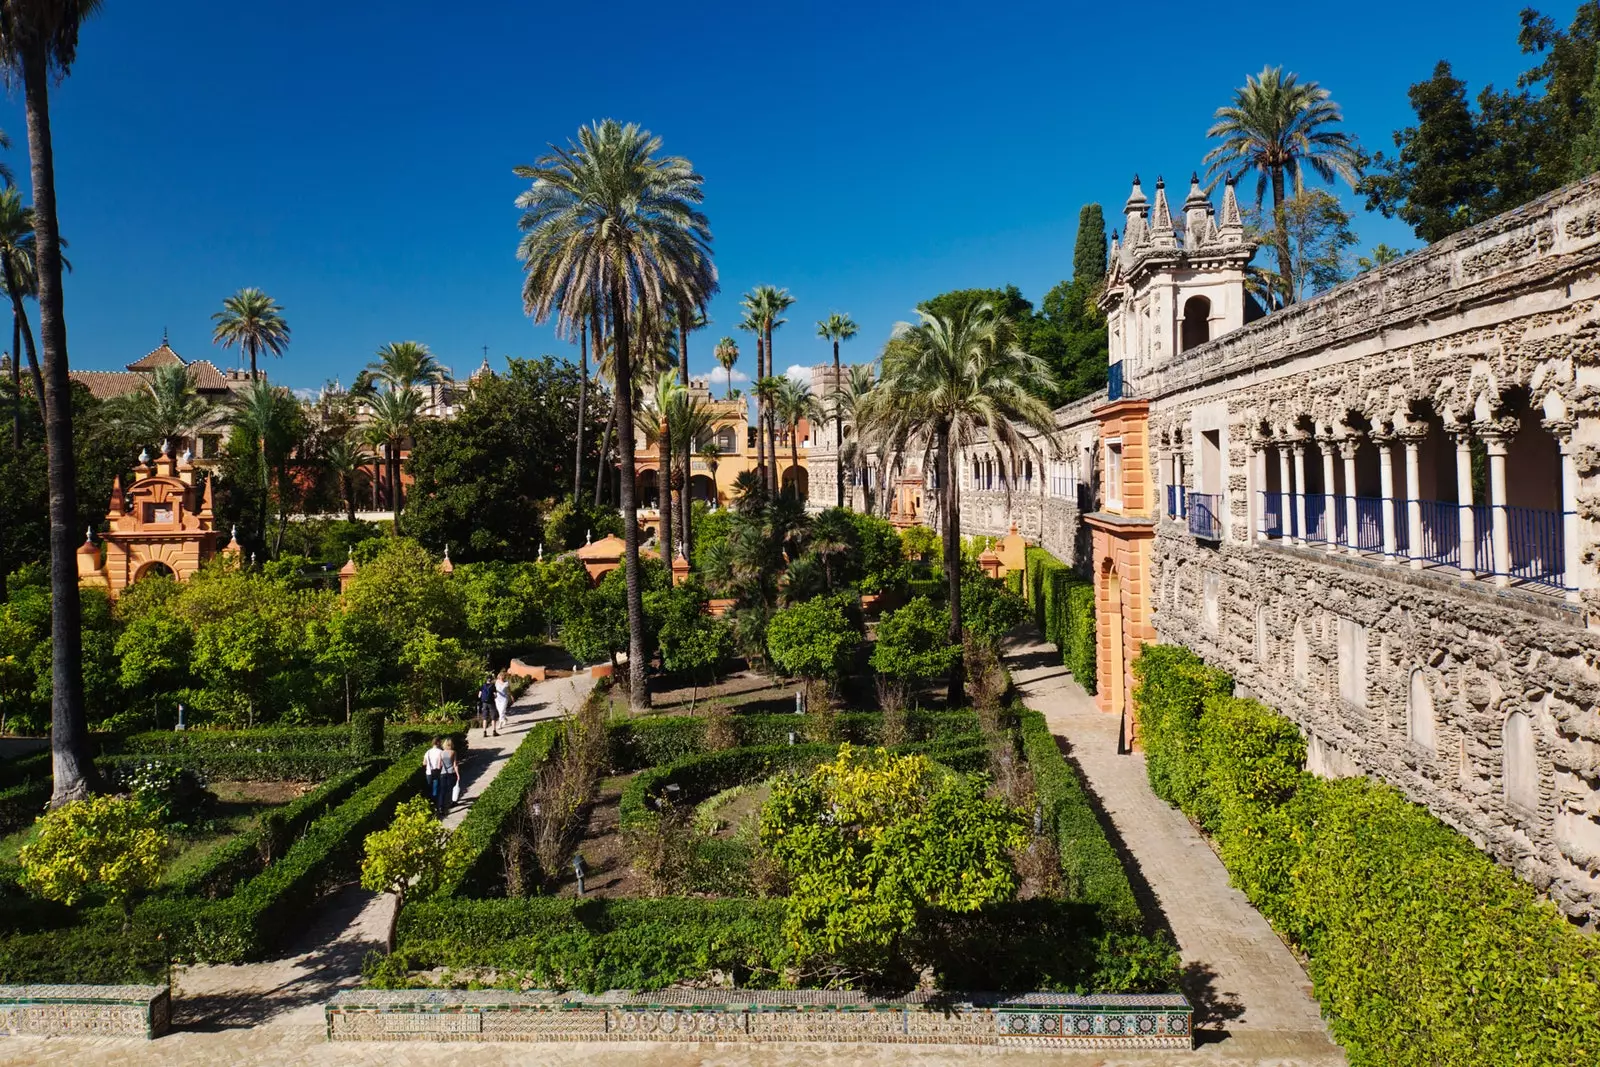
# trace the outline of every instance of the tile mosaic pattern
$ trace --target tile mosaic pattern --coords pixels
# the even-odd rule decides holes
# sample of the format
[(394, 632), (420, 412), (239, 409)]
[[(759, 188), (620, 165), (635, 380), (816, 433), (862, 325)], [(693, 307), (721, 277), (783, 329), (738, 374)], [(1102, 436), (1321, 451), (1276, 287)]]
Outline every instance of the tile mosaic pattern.
[(338, 993), (325, 1007), (328, 1040), (767, 1042), (783, 1041), (1025, 1046), (1082, 1049), (1192, 1049), (1192, 1008), (1182, 996), (1171, 994), (1090, 997), (1037, 993), (1009, 996), (917, 994), (888, 1002), (849, 992), (719, 990), (669, 990), (640, 994), (615, 991), (594, 996), (575, 993), (442, 990), (355, 990)]
[(160, 1037), (169, 1030), (171, 1013), (170, 992), (166, 986), (25, 985), (21, 986), (0, 985), (0, 1036), (22, 1036)]

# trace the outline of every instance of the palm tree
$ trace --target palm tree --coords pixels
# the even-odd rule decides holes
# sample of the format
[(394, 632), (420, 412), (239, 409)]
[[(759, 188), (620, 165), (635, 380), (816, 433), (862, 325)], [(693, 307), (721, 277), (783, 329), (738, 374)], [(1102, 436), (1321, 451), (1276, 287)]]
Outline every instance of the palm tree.
[[(32, 332), (25, 311), (24, 298), (36, 295), (34, 211), (22, 203), (20, 192), (13, 188), (0, 189), (0, 284), (4, 284), (13, 312), (12, 374), (14, 447), (21, 447), (21, 360), (24, 342), (37, 405), (44, 420), (44, 385)], [(0, 147), (9, 147), (9, 142), (0, 131)], [(69, 268), (63, 256), (63, 266)]]
[(523, 236), (517, 253), (526, 270), (523, 293), (525, 310), (541, 323), (554, 314), (570, 328), (592, 301), (604, 309), (612, 336), (616, 390), (628, 615), (630, 704), (641, 711), (650, 705), (645, 676), (644, 622), (639, 568), (633, 414), (630, 402), (633, 385), (629, 332), (634, 317), (658, 317), (673, 301), (691, 298), (702, 304), (716, 287), (716, 274), (710, 260), (710, 227), (698, 205), (703, 202), (703, 179), (684, 158), (660, 155), (661, 141), (638, 126), (608, 119), (580, 129), (577, 142), (553, 149), (533, 166), (516, 167), (517, 175), (533, 182), (518, 198)]
[(688, 389), (680, 388), (668, 410), (672, 439), (682, 445), (681, 486), (679, 493), (680, 509), (678, 525), (685, 560), (691, 560), (693, 543), (692, 518), (692, 454), (696, 442), (700, 442), (702, 454), (716, 421), (709, 406), (694, 398)]
[(394, 388), (429, 387), (445, 383), (449, 376), (425, 343), (414, 341), (402, 341), (385, 344), (376, 351), (374, 360), (367, 364), (363, 380), (369, 386), (374, 382), (382, 382)]
[(832, 399), (841, 383), (840, 366), (840, 342), (854, 338), (858, 330), (858, 326), (849, 315), (832, 312), (827, 319), (817, 321), (818, 336), (832, 343), (835, 392), (830, 395), (829, 404), (834, 408), (836, 506), (842, 507), (844, 502), (843, 481), (843, 460), (842, 419), (836, 404)]
[(758, 403), (758, 446), (763, 440), (767, 441), (765, 457), (768, 462), (762, 469), (762, 476), (766, 484), (769, 496), (776, 497), (778, 491), (776, 439), (767, 439), (768, 421), (779, 393), (781, 379), (768, 373), (752, 384), (752, 392)]
[[(835, 414), (849, 429), (853, 439), (847, 445), (841, 436), (839, 445), (840, 455), (849, 463), (857, 485), (864, 482), (862, 475), (865, 465), (866, 451), (863, 443), (864, 417), (870, 410), (870, 398), (874, 385), (871, 368), (863, 365), (851, 366), (846, 378), (829, 398)], [(872, 512), (872, 500), (863, 485), (863, 502), (868, 513)]]
[[(580, 374), (577, 408), (574, 474), (572, 505), (576, 510), (581, 491), (583, 456), (584, 422), (585, 424), (588, 377), (588, 318), (579, 316)], [(592, 317), (593, 311), (592, 301), (588, 310)]]
[(274, 479), (277, 487), (278, 509), (278, 528), (270, 549), (272, 556), (277, 554), (286, 520), (292, 484), (290, 460), (303, 435), (304, 422), (300, 406), (288, 390), (257, 379), (244, 389), (230, 396), (231, 422), (236, 431), (241, 430), (250, 438), (257, 467), (258, 487), (261, 493), (259, 519), (263, 543), (268, 539), (268, 507)]
[(791, 470), (795, 498), (801, 498), (798, 470), (798, 428), (801, 421), (818, 419), (821, 415), (821, 409), (808, 384), (785, 377), (779, 379), (773, 407), (776, 416), (787, 428), (790, 439), (791, 453)]
[(238, 345), (249, 358), (251, 380), (258, 378), (257, 357), (264, 351), (280, 358), (289, 340), (290, 329), (282, 316), (282, 308), (269, 296), (259, 289), (247, 287), (223, 301), (223, 310), (211, 316), (216, 323), (212, 340), (227, 349)]
[(1233, 105), (1218, 108), (1206, 135), (1222, 141), (1204, 157), (1211, 177), (1222, 176), (1232, 182), (1254, 170), (1257, 176), (1256, 204), (1259, 209), (1269, 183), (1273, 194), (1274, 230), (1281, 302), (1287, 304), (1295, 299), (1289, 282), (1291, 258), (1283, 209), (1287, 198), (1286, 183), (1292, 178), (1295, 195), (1301, 191), (1306, 166), (1328, 182), (1342, 177), (1353, 187), (1362, 169), (1362, 154), (1354, 137), (1334, 127), (1342, 121), (1342, 112), (1328, 91), (1315, 82), (1300, 83), (1295, 73), (1284, 74), (1282, 67), (1268, 67), (1235, 92)]
[[(766, 376), (764, 322), (762, 312), (757, 301), (756, 292), (752, 291), (744, 296), (741, 303), (744, 313), (738, 325), (739, 329), (756, 334), (756, 368), (754, 383)], [(757, 472), (764, 481), (768, 478), (764, 428), (761, 416), (762, 410), (758, 404), (756, 444)], [(747, 441), (741, 443), (742, 447), (747, 445)]]
[[(773, 331), (787, 321), (780, 316), (795, 302), (787, 290), (769, 285), (757, 286), (747, 298), (750, 307), (757, 312), (765, 342), (766, 367), (760, 372), (764, 376), (776, 375), (774, 351)], [(776, 416), (769, 403), (763, 406), (758, 425), (765, 427), (768, 454), (772, 456), (772, 468), (768, 475), (770, 491), (776, 496), (778, 488), (776, 473)]]
[(727, 376), (726, 389), (726, 399), (732, 400), (732, 380), (731, 375), (740, 355), (738, 345), (734, 338), (725, 336), (718, 341), (714, 349), (715, 359), (722, 368)]
[(86, 796), (99, 781), (89, 748), (82, 674), (81, 610), (75, 564), (77, 545), (76, 463), (74, 458), (71, 394), (62, 284), (63, 265), (56, 204), (53, 144), (49, 107), (50, 84), (66, 76), (75, 58), (80, 25), (100, 9), (100, 0), (0, 0), (0, 64), (23, 84), (34, 211), (34, 252), (39, 306), (45, 407), (52, 602), (52, 808)]
[[(911, 448), (919, 448), (925, 458), (932, 451), (939, 495), (951, 618), (950, 641), (959, 644), (961, 637), (961, 565), (957, 452), (983, 434), (995, 446), (1015, 455), (1039, 451), (1019, 430), (1020, 423), (1050, 437), (1055, 432), (1051, 408), (1040, 397), (1053, 395), (1056, 383), (1046, 361), (1025, 351), (1016, 341), (1013, 324), (987, 303), (960, 310), (948, 317), (919, 311), (920, 324), (899, 323), (883, 355), (882, 377), (861, 417), (878, 427), (873, 435), (887, 454), (898, 458)], [(964, 666), (959, 657), (951, 673), (948, 703), (955, 707), (964, 696)]]
[(660, 517), (660, 539), (662, 547), (662, 559), (670, 566), (675, 543), (673, 539), (672, 478), (672, 422), (670, 415), (679, 393), (686, 390), (677, 382), (674, 370), (666, 369), (659, 372), (639, 413), (644, 422), (644, 434), (647, 444), (654, 444), (658, 450), (658, 510)]
[(226, 421), (226, 412), (198, 394), (187, 367), (175, 364), (156, 368), (142, 389), (110, 399), (106, 404), (110, 418), (143, 445), (154, 446), (166, 441), (183, 439), (193, 443), (201, 433), (217, 428)]
[(338, 485), (341, 499), (346, 507), (347, 519), (352, 522), (356, 521), (355, 490), (357, 480), (369, 461), (370, 455), (363, 443), (353, 431), (335, 437), (327, 443), (322, 452), (321, 462), (326, 472), (335, 479)]
[(413, 385), (397, 386), (386, 383), (381, 387), (374, 389), (367, 398), (369, 417), (366, 435), (366, 443), (381, 450), (385, 461), (393, 528), (397, 535), (400, 531), (400, 512), (403, 506), (400, 478), (400, 454), (403, 443), (413, 435), (420, 419), (425, 402), (421, 391)]

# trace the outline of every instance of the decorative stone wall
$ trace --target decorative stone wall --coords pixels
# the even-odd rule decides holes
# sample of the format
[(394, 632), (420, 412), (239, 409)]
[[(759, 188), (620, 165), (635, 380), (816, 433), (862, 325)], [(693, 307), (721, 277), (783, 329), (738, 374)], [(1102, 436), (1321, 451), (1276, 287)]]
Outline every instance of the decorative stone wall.
[(29, 986), (0, 986), (0, 1035), (126, 1037), (156, 1038), (170, 1029), (170, 990), (163, 986), (33, 985)]
[(670, 990), (647, 994), (610, 993), (600, 996), (555, 992), (355, 990), (338, 993), (325, 1007), (329, 1040), (523, 1041), (804, 1042), (982, 1045), (1111, 1050), (1192, 1049), (1192, 1008), (1180, 994), (1091, 997), (1040, 993), (994, 998), (916, 994), (903, 1000), (885, 1001), (845, 992), (714, 990)]

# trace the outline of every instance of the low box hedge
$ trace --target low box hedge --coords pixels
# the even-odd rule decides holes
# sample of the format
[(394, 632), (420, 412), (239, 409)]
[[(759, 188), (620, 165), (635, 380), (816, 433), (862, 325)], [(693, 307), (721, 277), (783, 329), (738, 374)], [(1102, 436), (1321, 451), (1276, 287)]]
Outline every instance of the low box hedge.
[[(616, 721), (608, 727), (608, 754), (613, 773), (625, 773), (667, 763), (705, 752), (705, 719), (688, 715), (664, 715)], [(804, 717), (787, 714), (741, 714), (730, 717), (738, 748), (787, 744), (789, 732), (803, 733)], [(908, 713), (907, 729), (910, 739), (921, 741), (943, 736), (973, 733), (977, 728), (977, 716), (968, 709), (944, 711), (919, 710)], [(883, 716), (878, 712), (839, 712), (834, 719), (834, 736), (853, 744), (874, 745), (881, 743)]]
[(1134, 694), (1153, 789), (1212, 830), (1232, 879), (1278, 928), (1309, 955), (1314, 991), (1353, 1067), (1487, 1067), (1600, 1063), (1600, 945), (1571, 926), (1551, 903), (1395, 788), (1365, 778), (1321, 781), (1300, 769), (1305, 745), (1294, 723), (1255, 702), (1231, 696), (1231, 680), (1185, 649), (1147, 645), (1134, 667), (1139, 683)]
[(1044, 831), (1054, 839), (1059, 850), (1064, 891), (1071, 897), (1094, 905), (1108, 928), (1136, 932), (1146, 923), (1121, 860), (1096, 815), (1083, 782), (1063, 756), (1041, 713), (1025, 709), (1020, 716), (1020, 736), (1023, 753), (1032, 772)]
[[(376, 754), (393, 760), (437, 736), (454, 738), (460, 751), (466, 735), (461, 725), (391, 724), (376, 729), (368, 712), (363, 712), (349, 725), (302, 727), (269, 727), (235, 730), (207, 729), (146, 731), (103, 739), (100, 756), (162, 756), (267, 753), (340, 754), (365, 758)], [(381, 737), (381, 748), (371, 753), (372, 742)]]
[(1028, 600), (1033, 609), (1035, 621), (1047, 640), (1056, 645), (1062, 656), (1063, 663), (1087, 692), (1095, 694), (1097, 684), (1095, 610), (1094, 585), (1042, 548), (1030, 547), (1025, 550), (1025, 581)]
[[(325, 781), (361, 767), (370, 757), (356, 754), (349, 743), (350, 733), (343, 727), (238, 731), (150, 732), (130, 736), (116, 747), (125, 750), (98, 758), (95, 763), (104, 773), (113, 774), (152, 761), (191, 769), (212, 780), (239, 781)], [(458, 754), (466, 754), (468, 742), (465, 730), (432, 731), (408, 726), (385, 733), (385, 759), (396, 759), (430, 743), (434, 736), (450, 737)], [(406, 748), (394, 748), (404, 741)]]

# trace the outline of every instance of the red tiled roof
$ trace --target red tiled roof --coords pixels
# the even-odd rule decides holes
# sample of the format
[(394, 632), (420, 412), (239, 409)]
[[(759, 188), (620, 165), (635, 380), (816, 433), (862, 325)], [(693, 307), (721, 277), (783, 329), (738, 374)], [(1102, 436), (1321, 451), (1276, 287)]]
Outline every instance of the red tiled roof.
[(167, 342), (163, 341), (162, 345), (147, 354), (140, 359), (125, 366), (128, 371), (152, 371), (159, 367), (173, 365), (185, 365), (185, 361), (169, 346)]
[(187, 365), (191, 379), (198, 390), (224, 390), (228, 388), (226, 379), (222, 372), (209, 360), (199, 359)]
[(74, 370), (69, 372), (71, 380), (84, 384), (95, 397), (103, 400), (133, 392), (143, 387), (149, 378), (144, 374), (127, 371), (80, 371)]

